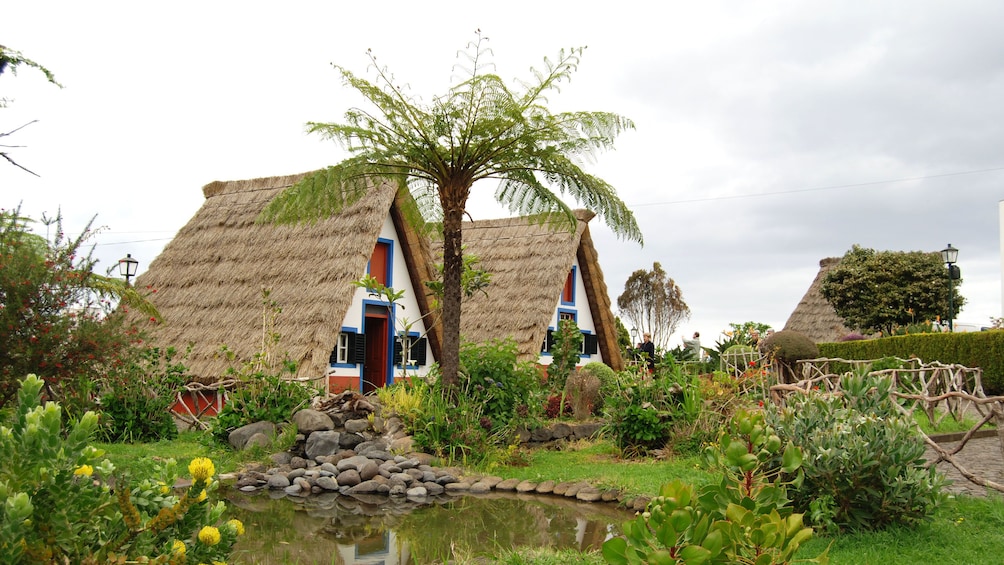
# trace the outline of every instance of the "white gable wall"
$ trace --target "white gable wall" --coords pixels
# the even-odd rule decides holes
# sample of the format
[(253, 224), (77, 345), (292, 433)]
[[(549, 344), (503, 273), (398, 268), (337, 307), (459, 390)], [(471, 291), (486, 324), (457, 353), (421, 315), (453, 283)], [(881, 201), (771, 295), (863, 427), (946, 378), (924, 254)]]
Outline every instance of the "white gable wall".
[[(409, 335), (416, 333), (420, 336), (425, 336), (426, 332), (425, 320), (420, 319), (421, 313), (407, 268), (401, 243), (389, 213), (385, 219), (379, 238), (391, 243), (392, 256), (389, 286), (396, 291), (404, 290), (404, 295), (393, 307), (394, 317), (393, 322), (395, 334), (405, 331), (405, 322), (412, 325), (407, 330)], [(370, 295), (364, 288), (357, 288), (351, 305), (342, 321), (342, 330), (348, 332), (361, 332), (364, 325), (365, 305), (379, 303), (387, 306), (386, 300)], [(329, 367), (328, 376), (362, 378), (362, 365), (346, 366), (341, 364)], [(434, 361), (431, 349), (426, 345), (426, 365), (406, 369), (408, 375), (424, 377)], [(388, 384), (402, 376), (404, 369), (399, 365), (395, 365), (393, 375), (388, 375)], [(366, 273), (359, 273), (360, 278)]]
[[(575, 271), (575, 279), (574, 302), (566, 305), (559, 296), (556, 303), (556, 307), (548, 326), (549, 330), (556, 332), (561, 313), (571, 312), (575, 314), (577, 327), (585, 334), (596, 335), (596, 327), (586, 294), (586, 290), (582, 278), (582, 274), (577, 258), (572, 264)], [(597, 348), (597, 353), (590, 355), (581, 355), (577, 366), (581, 366), (590, 362), (604, 362)], [(547, 353), (542, 353), (539, 360), (541, 365), (549, 365), (553, 357)]]

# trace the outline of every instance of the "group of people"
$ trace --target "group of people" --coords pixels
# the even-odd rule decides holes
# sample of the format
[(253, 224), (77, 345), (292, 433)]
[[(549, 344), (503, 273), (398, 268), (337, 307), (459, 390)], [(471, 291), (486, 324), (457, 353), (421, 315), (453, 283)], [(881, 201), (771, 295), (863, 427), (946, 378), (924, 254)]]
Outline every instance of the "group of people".
[[(643, 341), (637, 345), (636, 352), (647, 364), (649, 372), (654, 372), (656, 357), (655, 345), (651, 340), (651, 334), (647, 332), (643, 334)], [(685, 348), (693, 353), (694, 359), (701, 360), (703, 356), (703, 351), (700, 344), (700, 336), (699, 332), (694, 332), (692, 339), (683, 338), (683, 343)]]

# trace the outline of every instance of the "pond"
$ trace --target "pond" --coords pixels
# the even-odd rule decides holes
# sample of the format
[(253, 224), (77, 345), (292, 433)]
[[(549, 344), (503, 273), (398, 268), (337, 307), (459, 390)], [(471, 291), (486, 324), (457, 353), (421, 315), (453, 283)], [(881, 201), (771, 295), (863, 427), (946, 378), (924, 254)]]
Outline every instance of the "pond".
[(500, 493), (433, 498), (423, 505), (379, 495), (346, 496), (333, 493), (297, 498), (266, 493), (248, 494), (231, 491), (224, 493), (229, 505), (229, 515), (244, 522), (247, 532), (234, 548), (233, 563), (254, 564), (416, 565), (494, 556), (516, 547), (544, 547), (585, 551), (598, 549), (606, 539), (620, 534), (621, 526), (633, 514), (606, 503), (588, 503), (552, 496)]

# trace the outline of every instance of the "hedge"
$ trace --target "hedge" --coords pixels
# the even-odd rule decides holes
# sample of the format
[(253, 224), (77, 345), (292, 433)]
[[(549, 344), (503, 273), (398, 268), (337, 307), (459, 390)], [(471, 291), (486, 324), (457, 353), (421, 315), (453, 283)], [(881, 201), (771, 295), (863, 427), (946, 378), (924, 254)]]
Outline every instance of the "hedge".
[(916, 357), (925, 362), (937, 361), (947, 364), (959, 364), (973, 368), (980, 367), (983, 371), (982, 381), (985, 393), (989, 395), (1004, 395), (1004, 329), (977, 332), (957, 333), (922, 333), (876, 339), (819, 344), (820, 356), (827, 358), (839, 358), (855, 360), (878, 359), (889, 356), (904, 358)]

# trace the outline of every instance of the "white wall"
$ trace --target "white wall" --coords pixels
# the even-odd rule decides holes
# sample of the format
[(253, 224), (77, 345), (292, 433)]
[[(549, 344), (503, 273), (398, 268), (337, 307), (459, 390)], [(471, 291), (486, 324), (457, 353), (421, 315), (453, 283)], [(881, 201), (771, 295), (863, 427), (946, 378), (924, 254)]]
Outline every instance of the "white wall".
[[(577, 314), (577, 324), (580, 330), (595, 334), (596, 327), (587, 297), (582, 277), (582, 271), (576, 258), (573, 264), (576, 270), (575, 285), (575, 305), (562, 304), (560, 294), (556, 299), (556, 306), (549, 323), (549, 329), (556, 330), (558, 323), (558, 310), (574, 310)], [(588, 356), (581, 356), (578, 365), (583, 365), (592, 361), (603, 362), (602, 356), (598, 353)], [(543, 365), (549, 365), (552, 360), (551, 355), (542, 354), (538, 362)]]

